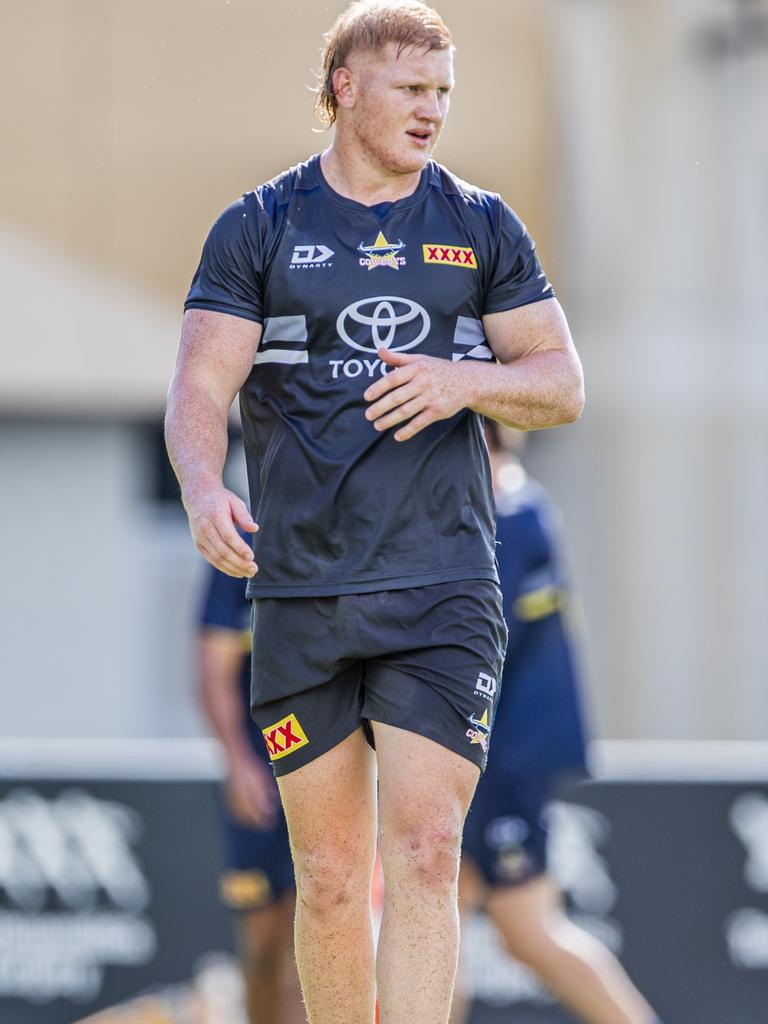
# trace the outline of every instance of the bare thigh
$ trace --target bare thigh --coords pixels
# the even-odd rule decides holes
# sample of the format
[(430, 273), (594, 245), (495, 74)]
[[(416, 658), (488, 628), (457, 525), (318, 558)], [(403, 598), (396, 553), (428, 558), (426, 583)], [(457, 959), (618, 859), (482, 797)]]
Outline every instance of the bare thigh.
[(375, 845), (376, 823), (376, 769), (375, 758), (363, 735), (362, 729), (358, 729), (339, 744), (313, 761), (277, 779), (287, 820), (298, 889), (309, 877), (317, 879), (326, 871), (330, 882), (342, 871), (361, 870), (372, 874)]

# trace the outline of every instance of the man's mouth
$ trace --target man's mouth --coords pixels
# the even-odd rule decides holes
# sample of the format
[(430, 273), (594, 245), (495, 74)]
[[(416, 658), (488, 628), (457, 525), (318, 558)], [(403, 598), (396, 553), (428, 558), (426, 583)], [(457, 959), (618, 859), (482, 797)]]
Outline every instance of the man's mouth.
[(434, 134), (434, 131), (430, 129), (413, 129), (406, 132), (410, 137), (419, 144), (424, 145), (428, 145)]

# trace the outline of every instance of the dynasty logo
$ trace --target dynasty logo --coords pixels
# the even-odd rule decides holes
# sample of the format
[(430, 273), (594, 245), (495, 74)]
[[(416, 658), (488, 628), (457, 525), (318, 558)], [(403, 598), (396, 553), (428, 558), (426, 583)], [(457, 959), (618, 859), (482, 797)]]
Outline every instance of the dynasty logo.
[(264, 730), (263, 734), (270, 758), (273, 761), (284, 757), (310, 742), (294, 714), (289, 714), (285, 718)]
[(378, 267), (387, 267), (397, 270), (406, 264), (406, 258), (398, 254), (405, 248), (405, 244), (400, 240), (396, 243), (389, 243), (380, 230), (373, 245), (367, 246), (361, 242), (358, 246), (358, 251), (363, 254), (359, 259), (359, 265), (372, 270)]

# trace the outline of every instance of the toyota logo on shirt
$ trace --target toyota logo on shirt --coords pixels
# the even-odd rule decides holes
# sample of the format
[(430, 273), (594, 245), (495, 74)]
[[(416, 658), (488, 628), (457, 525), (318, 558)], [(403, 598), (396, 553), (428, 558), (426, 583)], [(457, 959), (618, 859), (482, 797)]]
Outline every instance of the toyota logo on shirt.
[(347, 345), (361, 352), (376, 353), (381, 347), (393, 351), (402, 351), (413, 348), (420, 344), (428, 334), (431, 324), (430, 317), (424, 308), (413, 300), (392, 296), (377, 296), (356, 302), (346, 307), (337, 317), (337, 329), (339, 336)]

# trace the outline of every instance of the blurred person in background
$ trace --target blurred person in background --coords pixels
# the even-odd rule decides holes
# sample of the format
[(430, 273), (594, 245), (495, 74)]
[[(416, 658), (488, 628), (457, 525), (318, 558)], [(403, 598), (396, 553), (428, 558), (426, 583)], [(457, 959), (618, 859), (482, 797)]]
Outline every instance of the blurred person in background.
[[(494, 556), (494, 513), (481, 413), (527, 430), (555, 426), (578, 418), (584, 401), (581, 368), (564, 315), (523, 225), (499, 196), (464, 183), (430, 158), (447, 115), (454, 80), (452, 36), (436, 12), (416, 0), (360, 0), (345, 10), (326, 37), (318, 109), (336, 132), (328, 149), (246, 195), (223, 212), (208, 236), (189, 294), (166, 422), (167, 443), (198, 550), (223, 573), (249, 579), (247, 593), (254, 601), (251, 709), (267, 741), (287, 818), (297, 883), (296, 953), (305, 1004), (312, 1024), (370, 1024), (378, 991), (382, 1024), (401, 1024), (404, 1012), (421, 1024), (447, 1024), (458, 955), (457, 875), (463, 821), (485, 758), (495, 710), (477, 686), (490, 686), (501, 672), (506, 635)], [(240, 391), (252, 510), (222, 484), (228, 411)], [(378, 954), (374, 949), (370, 898), (378, 826), (386, 885)], [(250, 548), (237, 533), (236, 523), (255, 536)]]
[(304, 1024), (305, 1020), (293, 952), (293, 917), (295, 909), (295, 889), (287, 827), (263, 738), (250, 715), (250, 602), (246, 599), (244, 580), (226, 575), (209, 566), (199, 621), (198, 639), (199, 697), (205, 715), (226, 756), (227, 774), (223, 789), (220, 813), (227, 863), (220, 885), (223, 902), (235, 912), (238, 946), (244, 977), (248, 1024)]
[[(547, 866), (547, 808), (561, 783), (587, 773), (585, 736), (579, 689), (579, 676), (561, 540), (560, 515), (543, 487), (527, 475), (514, 451), (521, 449), (524, 436), (488, 420), (486, 428), (497, 508), (497, 554), (509, 639), (488, 762), (465, 823), (459, 883), (459, 903), (462, 914), (481, 908), (496, 926), (510, 955), (533, 970), (562, 1003), (589, 1024), (659, 1024), (658, 1019), (609, 950), (566, 916), (561, 896)], [(450, 1024), (460, 1024), (467, 1019), (468, 1007), (460, 971)]]

